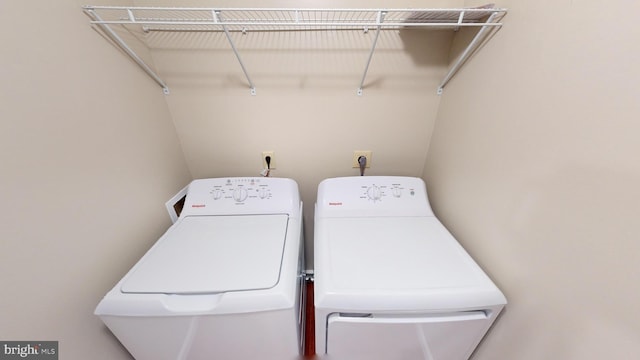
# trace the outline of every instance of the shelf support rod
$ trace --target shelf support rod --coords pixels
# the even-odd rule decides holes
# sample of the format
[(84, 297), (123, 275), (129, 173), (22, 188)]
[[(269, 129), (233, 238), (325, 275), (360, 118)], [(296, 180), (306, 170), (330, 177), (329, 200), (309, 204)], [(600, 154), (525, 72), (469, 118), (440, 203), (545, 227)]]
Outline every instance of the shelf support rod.
[(489, 30), (495, 27), (488, 24), (493, 23), (499, 12), (493, 12), (488, 19), (486, 23), (479, 31), (459, 57), (457, 58), (455, 62), (449, 70), (445, 77), (439, 86), (437, 92), (438, 96), (442, 94), (444, 88), (453, 77), (457, 73), (461, 67), (475, 51), (480, 45), (485, 38)]
[(96, 23), (105, 34), (113, 41), (133, 60), (157, 83), (163, 88), (163, 93), (167, 96), (169, 93), (169, 89), (165, 82), (130, 48), (119, 35), (116, 34), (108, 25), (101, 23), (104, 20), (91, 9), (87, 9), (86, 12)]
[(226, 25), (222, 22), (222, 18), (219, 11), (214, 10), (213, 12), (214, 22), (220, 22), (223, 30), (237, 59), (248, 82), (250, 87), (250, 91), (251, 95), (256, 96), (256, 90), (254, 85), (249, 75), (233, 41), (231, 37), (228, 29)]
[[(358, 96), (362, 96), (363, 92), (363, 88), (366, 77), (368, 70), (370, 64), (376, 47), (379, 36), (384, 18), (387, 13), (386, 11), (379, 11), (377, 18), (377, 29), (368, 58), (362, 78), (357, 93)], [(365, 33), (368, 31), (365, 29)]]

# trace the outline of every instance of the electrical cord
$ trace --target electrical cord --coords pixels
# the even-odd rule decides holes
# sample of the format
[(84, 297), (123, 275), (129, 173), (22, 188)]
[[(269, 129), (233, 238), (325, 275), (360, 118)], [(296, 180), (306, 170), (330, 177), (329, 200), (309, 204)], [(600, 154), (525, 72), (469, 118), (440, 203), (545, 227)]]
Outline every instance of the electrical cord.
[(270, 174), (270, 170), (271, 156), (265, 156), (265, 160), (267, 167), (267, 168), (262, 171), (261, 174), (264, 177), (269, 177)]
[(367, 160), (365, 156), (359, 156), (358, 158), (358, 162), (360, 169), (360, 176), (364, 176), (366, 165)]

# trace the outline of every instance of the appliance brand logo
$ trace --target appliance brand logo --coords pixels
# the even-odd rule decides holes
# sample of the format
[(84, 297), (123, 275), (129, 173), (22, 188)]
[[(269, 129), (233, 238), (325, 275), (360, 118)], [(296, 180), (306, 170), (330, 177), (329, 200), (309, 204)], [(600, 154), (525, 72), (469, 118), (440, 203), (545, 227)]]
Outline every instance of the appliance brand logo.
[(341, 202), (329, 202), (329, 206), (340, 206), (344, 204)]
[(207, 205), (203, 204), (194, 204), (193, 203), (192, 208), (203, 208)]
[(37, 359), (58, 360), (58, 341), (0, 341), (0, 360), (19, 359)]

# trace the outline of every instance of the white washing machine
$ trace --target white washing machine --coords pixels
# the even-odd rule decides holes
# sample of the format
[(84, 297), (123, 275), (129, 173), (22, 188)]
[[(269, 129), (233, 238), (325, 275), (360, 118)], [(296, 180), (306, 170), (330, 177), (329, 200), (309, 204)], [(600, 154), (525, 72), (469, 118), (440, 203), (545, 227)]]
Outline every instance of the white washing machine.
[(334, 360), (467, 360), (507, 302), (501, 292), (434, 215), (429, 204), (424, 182), (420, 178), (371, 176), (327, 179), (319, 185), (315, 216), (315, 286), (314, 290), (316, 353)]
[(184, 208), (178, 220), (100, 302), (95, 312), (132, 355), (137, 360), (192, 359), (297, 359), (301, 353), (304, 336), (304, 312), (302, 208), (297, 184), (292, 179), (272, 178), (218, 178), (195, 180), (189, 185)]

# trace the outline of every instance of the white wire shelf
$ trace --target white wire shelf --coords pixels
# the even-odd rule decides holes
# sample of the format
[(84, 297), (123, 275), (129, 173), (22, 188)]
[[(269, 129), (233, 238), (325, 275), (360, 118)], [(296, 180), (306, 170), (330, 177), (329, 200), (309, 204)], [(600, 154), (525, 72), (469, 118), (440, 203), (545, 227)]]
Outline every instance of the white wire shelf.
[(451, 67), (438, 89), (439, 93), (468, 58), (489, 38), (489, 34), (499, 29), (503, 25), (500, 21), (507, 11), (490, 4), (475, 8), (443, 9), (303, 9), (281, 8), (167, 8), (153, 7), (83, 6), (83, 10), (91, 19), (90, 23), (98, 27), (117, 44), (162, 87), (165, 93), (169, 92), (166, 84), (132, 49), (113, 29), (114, 26), (135, 27), (143, 32), (162, 31), (215, 31), (224, 32), (248, 81), (252, 94), (255, 95), (255, 87), (228, 32), (234, 31), (251, 32), (258, 31), (349, 30), (360, 29), (364, 31), (375, 30), (376, 33), (358, 92), (362, 96), (362, 89), (380, 31), (390, 29), (410, 29), (427, 28), (450, 29), (456, 30), (463, 27), (479, 27), (480, 31)]

